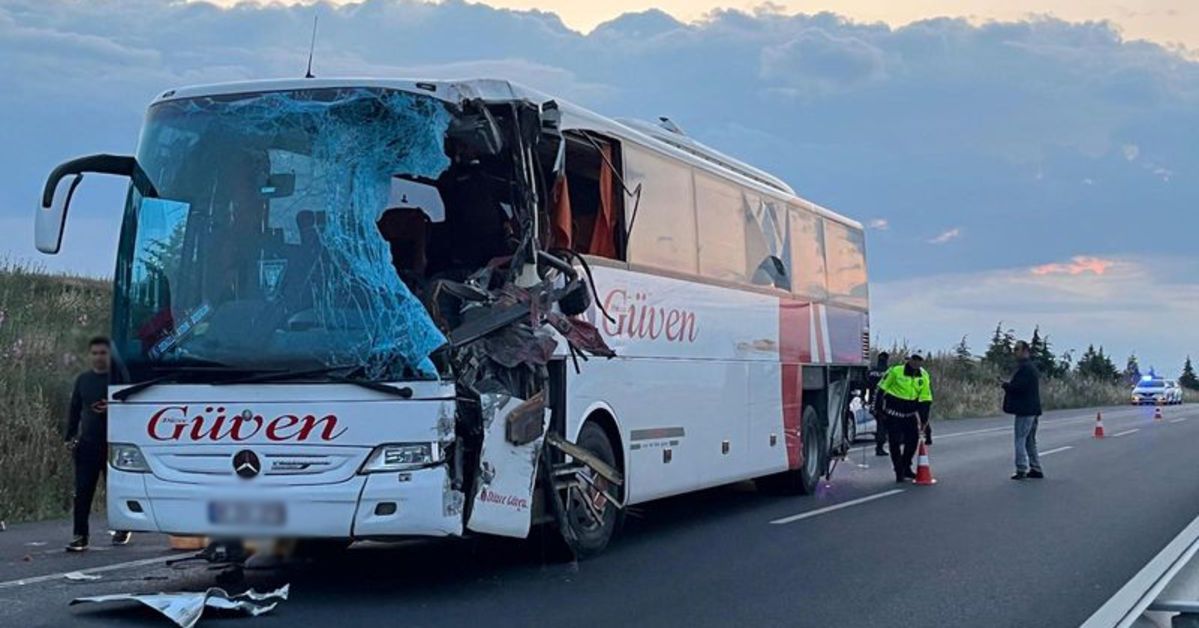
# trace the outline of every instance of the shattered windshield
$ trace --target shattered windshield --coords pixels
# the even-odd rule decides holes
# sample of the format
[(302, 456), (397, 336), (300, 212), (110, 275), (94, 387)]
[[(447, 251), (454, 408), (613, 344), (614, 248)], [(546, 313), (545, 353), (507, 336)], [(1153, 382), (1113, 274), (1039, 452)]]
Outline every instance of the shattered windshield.
[(446, 341), (422, 304), (393, 268), (394, 251), (381, 235), (380, 217), (395, 204), (395, 177), (435, 179), (451, 165), (444, 146), (452, 115), (437, 99), (404, 92), (354, 88), (253, 93), (166, 101), (151, 108), (143, 132), (137, 158), (159, 192), (159, 198), (142, 198), (135, 190), (130, 193), (119, 252), (115, 331), (117, 346), (130, 370), (156, 365), (210, 363), (258, 368), (304, 368), (353, 365), (371, 379), (437, 376), (429, 355)]

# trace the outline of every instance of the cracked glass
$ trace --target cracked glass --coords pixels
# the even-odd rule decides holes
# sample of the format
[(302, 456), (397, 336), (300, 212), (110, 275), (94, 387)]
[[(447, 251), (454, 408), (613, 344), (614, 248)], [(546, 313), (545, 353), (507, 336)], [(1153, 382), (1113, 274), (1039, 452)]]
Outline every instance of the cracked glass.
[(132, 369), (167, 363), (214, 363), (251, 368), (312, 368), (351, 365), (373, 380), (437, 376), (429, 355), (446, 341), (419, 300), (400, 279), (392, 263), (392, 251), (377, 226), (396, 175), (436, 180), (451, 164), (444, 150), (451, 114), (442, 101), (418, 94), (382, 89), (341, 88), (251, 93), (172, 100), (151, 107), (143, 131), (137, 158), (158, 190), (160, 199), (144, 199), (133, 189), (129, 195), (118, 258), (114, 340), (126, 364)]

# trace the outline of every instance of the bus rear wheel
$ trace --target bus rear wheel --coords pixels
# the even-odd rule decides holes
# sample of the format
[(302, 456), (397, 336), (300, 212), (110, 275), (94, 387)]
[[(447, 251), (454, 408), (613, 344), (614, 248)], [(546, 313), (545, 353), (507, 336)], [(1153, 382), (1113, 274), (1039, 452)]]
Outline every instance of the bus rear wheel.
[(821, 475), (823, 475), (828, 456), (828, 444), (824, 427), (821, 425), (819, 415), (814, 406), (806, 405), (803, 410), (801, 422), (802, 461), (799, 468), (790, 470), (779, 474), (759, 479), (757, 483), (762, 488), (770, 492), (792, 495), (807, 495), (815, 492)]
[[(583, 560), (602, 553), (620, 526), (622, 515), (620, 509), (595, 488), (585, 487), (568, 489), (563, 496), (566, 520), (565, 525), (570, 532), (564, 540), (576, 559)], [(597, 423), (589, 422), (581, 428), (576, 444), (587, 450), (612, 467), (617, 467), (614, 447), (606, 432)], [(587, 474), (596, 487), (603, 489), (618, 497), (622, 494), (619, 487), (610, 486), (604, 478), (584, 467), (582, 472)]]

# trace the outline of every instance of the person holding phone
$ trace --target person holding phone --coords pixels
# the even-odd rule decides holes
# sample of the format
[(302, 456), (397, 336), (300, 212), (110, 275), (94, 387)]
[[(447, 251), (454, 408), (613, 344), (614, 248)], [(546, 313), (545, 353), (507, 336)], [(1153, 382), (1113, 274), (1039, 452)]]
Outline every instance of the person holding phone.
[(1024, 341), (1018, 341), (1015, 346), (1015, 356), (1017, 360), (1017, 367), (1010, 380), (1001, 384), (1004, 391), (1003, 412), (1014, 415), (1015, 473), (1010, 479), (1017, 480), (1044, 478), (1037, 447), (1036, 436), (1040, 416), (1042, 412), (1039, 390), (1039, 374), (1031, 359), (1030, 345)]
[[(66, 549), (72, 552), (84, 551), (88, 548), (89, 517), (96, 488), (107, 459), (107, 390), (109, 379), (110, 343), (106, 337), (96, 336), (89, 341), (89, 357), (92, 367), (76, 378), (70, 402), (64, 439), (75, 460), (75, 491), (73, 507), (74, 521), (74, 538)], [(130, 532), (116, 532), (113, 536), (113, 545), (125, 545), (131, 537)]]

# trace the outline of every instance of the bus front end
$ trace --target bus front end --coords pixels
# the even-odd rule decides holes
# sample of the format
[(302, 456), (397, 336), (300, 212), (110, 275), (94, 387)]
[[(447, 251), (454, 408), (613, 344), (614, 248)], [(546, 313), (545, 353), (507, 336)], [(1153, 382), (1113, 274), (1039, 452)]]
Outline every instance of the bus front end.
[[(548, 368), (563, 331), (588, 324), (562, 314), (555, 303), (582, 286), (571, 266), (545, 252), (537, 237), (547, 201), (536, 193), (560, 166), (555, 105), (513, 98), (493, 101), (426, 84), (378, 87), (314, 83), (168, 92), (149, 107), (136, 157), (92, 156), (63, 164), (51, 175), (38, 215), (38, 248), (56, 253), (71, 196), (84, 171), (126, 175), (132, 183), (126, 200), (116, 265), (113, 322), (114, 373), (109, 405), (108, 519), (113, 528), (217, 538), (358, 538), (459, 535), (466, 530), (523, 538), (535, 520), (535, 502), (554, 501), (559, 522), (570, 513), (570, 490), (597, 492), (592, 470), (543, 449), (551, 415)], [(559, 447), (570, 447), (563, 425), (557, 426)]]
[(453, 486), (445, 453), (454, 447), (454, 387), (434, 382), (414, 382), (395, 389), (413, 391), (410, 399), (399, 399), (341, 384), (319, 386), (297, 385), (165, 386), (110, 405), (110, 466), (108, 472), (108, 522), (115, 529), (228, 538), (338, 538), (457, 535), (462, 532), (464, 493)]

